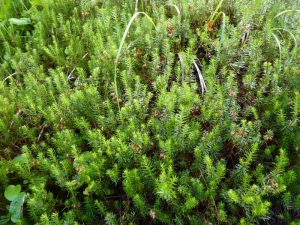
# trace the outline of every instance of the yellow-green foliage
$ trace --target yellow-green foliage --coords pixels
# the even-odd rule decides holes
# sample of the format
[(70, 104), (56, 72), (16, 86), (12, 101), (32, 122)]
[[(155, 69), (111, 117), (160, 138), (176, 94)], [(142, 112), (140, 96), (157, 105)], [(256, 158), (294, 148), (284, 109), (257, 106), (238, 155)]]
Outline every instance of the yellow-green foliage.
[[(0, 0), (0, 192), (3, 193), (7, 186), (20, 184), (26, 195), (21, 224), (236, 224), (277, 223), (281, 221), (298, 223), (294, 209), (300, 207), (299, 172), (300, 123), (299, 74), (299, 2), (264, 0), (219, 1), (193, 0), (187, 1), (131, 0), (22, 0), (18, 1)], [(0, 196), (0, 225), (10, 218), (5, 206), (10, 204)]]

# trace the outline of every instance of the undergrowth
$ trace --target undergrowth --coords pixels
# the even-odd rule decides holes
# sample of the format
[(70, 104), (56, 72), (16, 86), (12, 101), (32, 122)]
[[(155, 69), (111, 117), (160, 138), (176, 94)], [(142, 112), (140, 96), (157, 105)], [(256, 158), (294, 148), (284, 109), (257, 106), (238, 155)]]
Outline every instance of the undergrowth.
[[(12, 215), (18, 224), (265, 224), (299, 224), (300, 191), (299, 154), (300, 141), (299, 46), (299, 2), (270, 0), (234, 1), (181, 0), (175, 1), (142, 0), (138, 1), (82, 0), (0, 0), (0, 193), (17, 188), (22, 195), (22, 215)], [(6, 207), (10, 202), (0, 194), (0, 223), (5, 224), (12, 216)]]

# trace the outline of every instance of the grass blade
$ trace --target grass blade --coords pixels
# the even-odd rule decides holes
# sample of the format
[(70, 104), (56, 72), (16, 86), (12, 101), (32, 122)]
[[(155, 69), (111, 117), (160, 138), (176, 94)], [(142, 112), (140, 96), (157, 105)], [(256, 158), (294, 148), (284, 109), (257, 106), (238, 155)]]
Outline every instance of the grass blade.
[(166, 5), (172, 6), (176, 9), (178, 16), (181, 17), (181, 13), (179, 9), (176, 5), (172, 4), (168, 4)]
[(197, 71), (200, 83), (201, 89), (202, 94), (203, 94), (205, 89), (207, 88), (202, 74), (196, 62), (197, 61), (193, 61), (195, 67)]
[(284, 28), (274, 28), (271, 30), (282, 30), (290, 34), (294, 40), (295, 46), (293, 47), (297, 47), (297, 40), (293, 33), (292, 33), (288, 30)]
[(142, 12), (136, 12), (131, 18), (126, 28), (120, 43), (117, 54), (115, 62), (114, 74), (114, 78), (115, 92), (118, 104), (119, 110), (120, 111), (119, 99), (118, 95), (117, 84), (117, 65), (121, 54), (122, 48), (125, 42), (126, 37), (131, 26), (131, 25), (135, 19), (139, 14), (141, 14), (145, 15), (149, 22), (156, 28), (156, 27), (153, 21), (146, 13)]
[(136, 0), (135, 5), (135, 13), (138, 12), (138, 0)]
[(221, 6), (223, 2), (223, 0), (221, 0), (215, 10), (213, 14), (209, 17), (208, 21), (211, 21), (216, 19), (214, 18), (216, 14)]
[[(181, 27), (181, 13), (179, 9), (176, 5), (172, 4), (166, 4), (169, 6), (173, 6), (177, 12), (179, 18), (179, 22), (178, 23), (179, 27)], [(179, 33), (179, 39), (181, 42), (182, 38), (181, 40), (181, 36)]]
[(14, 72), (16, 73), (11, 74), (4, 79), (3, 78), (3, 83), (8, 79), (13, 76), (17, 74), (18, 74), (18, 72)]
[(280, 62), (280, 68), (281, 66), (281, 45), (279, 40), (277, 36), (273, 33), (272, 32), (273, 37), (274, 37), (277, 44), (279, 48), (279, 52)]
[(285, 10), (281, 12), (276, 15), (273, 19), (274, 19), (282, 15), (283, 14), (290, 12), (300, 12), (300, 10)]

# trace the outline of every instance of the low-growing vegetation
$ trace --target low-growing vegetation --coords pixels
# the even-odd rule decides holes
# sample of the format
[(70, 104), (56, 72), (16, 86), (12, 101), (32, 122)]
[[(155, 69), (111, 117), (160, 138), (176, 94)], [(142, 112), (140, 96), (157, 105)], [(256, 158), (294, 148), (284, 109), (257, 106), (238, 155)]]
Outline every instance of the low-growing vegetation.
[(0, 224), (40, 224), (44, 225), (93, 224), (300, 224), (300, 169), (299, 165), (300, 129), (299, 118), (300, 114), (299, 1), (253, 0), (139, 0), (0, 0)]

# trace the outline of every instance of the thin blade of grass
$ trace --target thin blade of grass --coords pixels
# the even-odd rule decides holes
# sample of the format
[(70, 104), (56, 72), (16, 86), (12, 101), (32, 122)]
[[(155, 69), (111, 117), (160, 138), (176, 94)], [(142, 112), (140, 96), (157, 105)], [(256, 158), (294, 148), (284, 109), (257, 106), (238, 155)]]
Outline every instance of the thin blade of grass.
[[(166, 5), (173, 6), (177, 12), (179, 19), (179, 23), (178, 24), (180, 28), (181, 25), (181, 13), (179, 9), (176, 5), (172, 4), (168, 4)], [(179, 35), (179, 39), (181, 42), (182, 38), (181, 40), (181, 35)]]
[(279, 52), (280, 62), (280, 68), (281, 66), (281, 45), (279, 40), (277, 36), (273, 33), (272, 34), (279, 48)]
[(292, 33), (288, 30), (284, 28), (274, 28), (271, 30), (282, 30), (290, 34), (294, 40), (295, 46), (293, 47), (297, 47), (297, 40), (293, 33)]
[(152, 25), (156, 28), (156, 27), (153, 21), (146, 13), (142, 12), (136, 12), (131, 18), (126, 28), (120, 43), (117, 54), (115, 62), (114, 74), (114, 78), (115, 92), (118, 104), (119, 110), (120, 111), (119, 99), (118, 95), (117, 84), (117, 65), (121, 54), (122, 48), (125, 42), (126, 37), (131, 26), (136, 17), (140, 14), (141, 14), (145, 15), (148, 20), (149, 21), (150, 21)]
[(223, 0), (221, 0), (217, 6), (215, 10), (211, 16), (209, 17), (208, 21), (211, 21), (216, 19), (214, 18), (216, 14), (221, 6), (223, 2)]
[(135, 13), (138, 12), (138, 0), (136, 0), (135, 5)]
[(11, 74), (4, 79), (3, 78), (3, 83), (8, 79), (13, 76), (19, 73), (16, 72), (12, 74)]
[(300, 12), (300, 10), (285, 10), (281, 12), (276, 15), (273, 19), (274, 19), (282, 15), (283, 14), (290, 12)]
[(173, 6), (175, 8), (180, 18), (181, 14), (181, 13), (179, 9), (176, 5), (172, 4), (168, 4), (166, 5)]
[(197, 61), (193, 61), (195, 67), (197, 71), (200, 83), (201, 89), (202, 94), (203, 94), (205, 89), (207, 88), (202, 74), (196, 62)]

